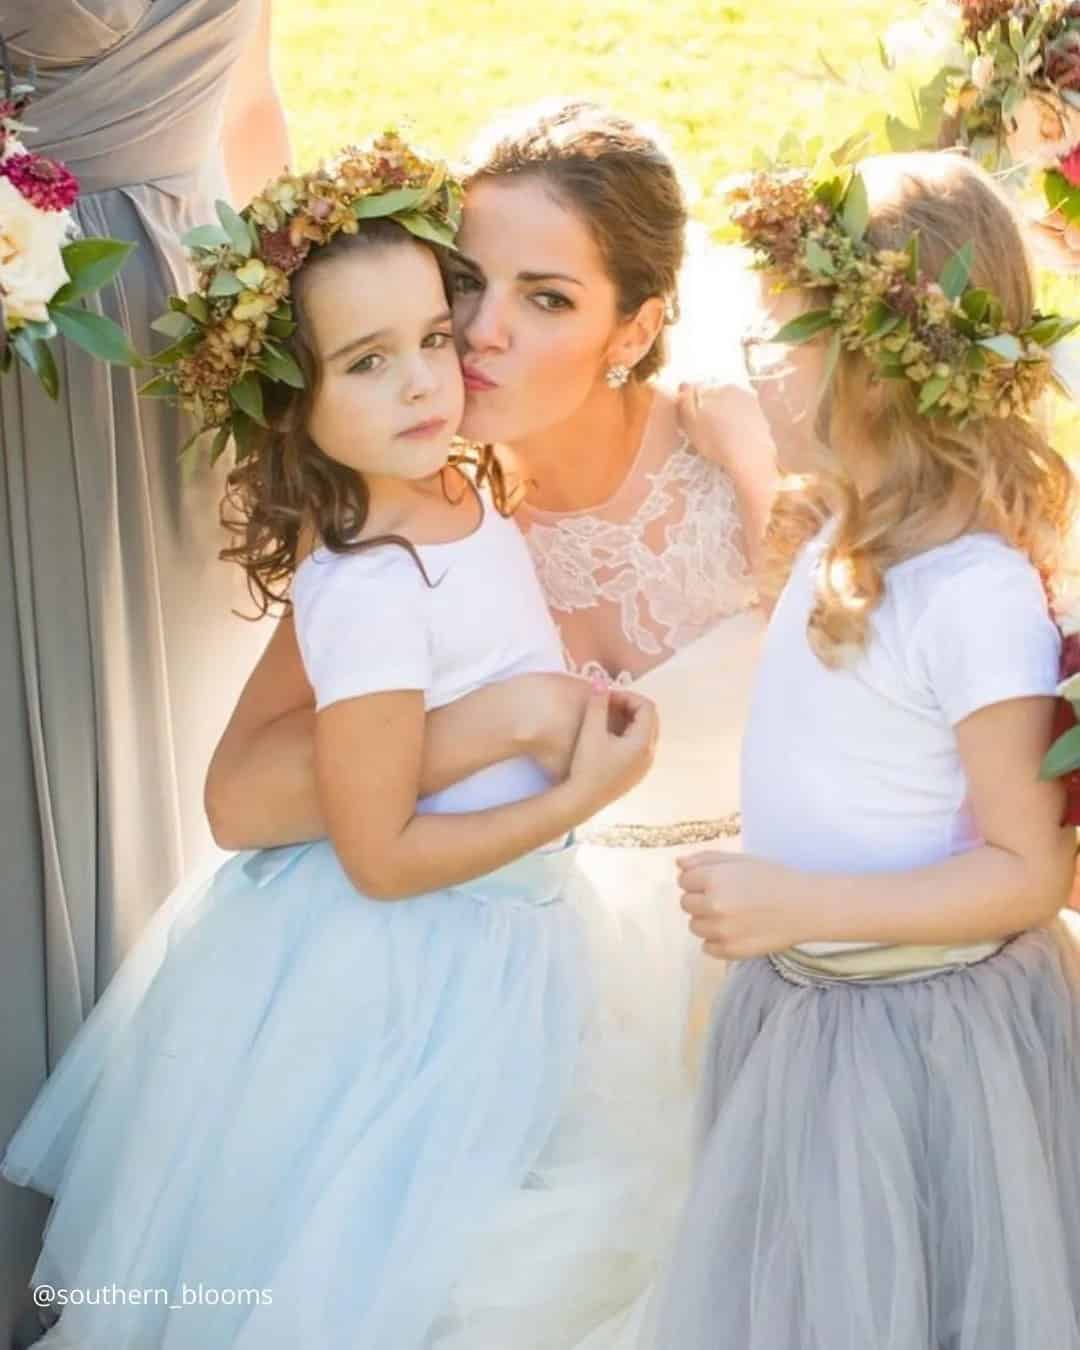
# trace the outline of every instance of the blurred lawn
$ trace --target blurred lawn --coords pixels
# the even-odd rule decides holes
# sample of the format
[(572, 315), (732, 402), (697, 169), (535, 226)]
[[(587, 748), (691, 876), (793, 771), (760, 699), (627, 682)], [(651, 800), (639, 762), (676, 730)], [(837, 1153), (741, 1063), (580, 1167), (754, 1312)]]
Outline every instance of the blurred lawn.
[[(772, 150), (788, 128), (838, 144), (873, 111), (881, 95), (858, 87), (857, 66), (874, 66), (877, 40), (892, 20), (917, 12), (916, 0), (785, 0), (770, 6), (755, 0), (533, 0), (387, 0), (379, 5), (352, 0), (293, 0), (275, 7), (275, 65), (289, 117), (297, 160), (301, 165), (394, 122), (430, 149), (455, 157), (493, 116), (510, 107), (550, 95), (583, 94), (662, 127), (682, 169), (697, 192), (696, 215), (715, 226), (723, 216), (711, 189), (726, 174), (748, 167), (755, 146)], [(1044, 306), (1080, 314), (1080, 281), (1053, 279), (1043, 285)], [(822, 50), (834, 68), (857, 77), (843, 87), (822, 78)], [(1077, 441), (1072, 420), (1066, 441)]]
[[(756, 144), (772, 149), (788, 125), (812, 131), (825, 122), (837, 132), (861, 119), (869, 104), (865, 97), (830, 94), (818, 79), (820, 48), (842, 69), (874, 54), (876, 37), (899, 11), (897, 3), (790, 0), (775, 6), (702, 0), (402, 0), (376, 5), (349, 0), (307, 0), (275, 8), (275, 61), (301, 164), (391, 122), (400, 122), (426, 146), (455, 156), (491, 117), (508, 107), (549, 95), (583, 94), (662, 126), (685, 172), (704, 191), (731, 170), (746, 167)], [(703, 201), (703, 215), (716, 217), (715, 207)]]

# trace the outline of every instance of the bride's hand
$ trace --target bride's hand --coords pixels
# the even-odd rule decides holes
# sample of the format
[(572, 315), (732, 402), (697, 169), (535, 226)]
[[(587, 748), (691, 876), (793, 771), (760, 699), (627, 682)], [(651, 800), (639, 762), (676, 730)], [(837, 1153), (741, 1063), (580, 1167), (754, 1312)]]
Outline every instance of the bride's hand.
[(755, 393), (735, 383), (680, 384), (677, 401), (679, 424), (696, 451), (726, 469), (740, 489), (775, 474), (775, 452), (769, 427)]

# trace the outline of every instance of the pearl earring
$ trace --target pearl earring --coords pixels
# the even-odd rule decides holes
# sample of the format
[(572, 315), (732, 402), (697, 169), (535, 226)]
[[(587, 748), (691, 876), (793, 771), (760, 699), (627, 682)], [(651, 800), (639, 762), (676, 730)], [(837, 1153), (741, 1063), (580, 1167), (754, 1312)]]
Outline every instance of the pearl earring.
[(629, 381), (631, 371), (629, 366), (619, 363), (611, 366), (606, 373), (605, 380), (610, 389), (620, 389)]

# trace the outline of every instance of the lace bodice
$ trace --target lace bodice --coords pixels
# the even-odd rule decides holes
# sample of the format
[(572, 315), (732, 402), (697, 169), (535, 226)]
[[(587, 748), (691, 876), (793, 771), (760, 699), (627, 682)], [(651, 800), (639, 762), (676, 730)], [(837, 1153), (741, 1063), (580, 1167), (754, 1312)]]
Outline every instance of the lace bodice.
[(523, 506), (520, 517), (547, 601), (560, 627), (571, 668), (585, 675), (600, 669), (623, 685), (631, 682), (710, 630), (719, 620), (749, 608), (754, 598), (732, 486), (723, 469), (699, 455), (682, 437), (672, 452), (650, 444), (647, 437), (632, 469), (615, 495), (600, 507), (586, 512), (554, 513)]

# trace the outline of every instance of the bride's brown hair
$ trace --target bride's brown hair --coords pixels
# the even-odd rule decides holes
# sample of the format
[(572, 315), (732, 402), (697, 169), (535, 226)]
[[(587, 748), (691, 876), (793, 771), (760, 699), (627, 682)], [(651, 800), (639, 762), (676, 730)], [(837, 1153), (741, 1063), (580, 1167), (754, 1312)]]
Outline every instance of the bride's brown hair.
[[(1017, 416), (977, 419), (963, 426), (950, 419), (919, 414), (914, 386), (903, 380), (877, 382), (869, 363), (859, 354), (843, 354), (824, 395), (815, 421), (819, 438), (827, 447), (842, 436), (846, 444), (870, 446), (885, 468), (879, 484), (861, 495), (837, 454), (829, 454), (829, 468), (798, 490), (781, 494), (770, 531), (775, 571), (786, 571), (798, 545), (830, 516), (835, 530), (824, 553), (808, 630), (811, 644), (824, 663), (834, 666), (865, 643), (871, 613), (883, 595), (887, 568), (919, 551), (930, 527), (959, 506), (968, 508), (968, 525), (998, 532), (1045, 574), (1053, 571), (1077, 505), (1073, 474), (1036, 422)], [(923, 274), (938, 277), (948, 259), (970, 240), (975, 245), (971, 282), (998, 295), (1008, 323), (1018, 331), (1030, 322), (1036, 304), (1032, 269), (1013, 208), (986, 173), (961, 155), (940, 152), (875, 157), (859, 166), (871, 201), (868, 240), (877, 249), (901, 249), (917, 233)]]

